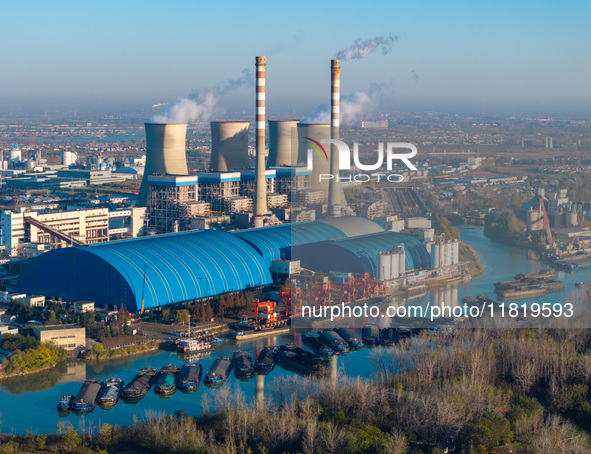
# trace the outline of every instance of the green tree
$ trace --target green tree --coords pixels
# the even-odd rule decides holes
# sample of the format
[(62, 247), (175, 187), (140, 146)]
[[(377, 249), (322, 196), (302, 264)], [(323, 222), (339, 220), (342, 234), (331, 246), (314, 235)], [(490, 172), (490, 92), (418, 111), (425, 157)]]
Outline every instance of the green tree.
[(189, 311), (186, 309), (181, 309), (176, 312), (175, 317), (175, 324), (179, 325), (183, 325), (188, 323), (189, 317)]

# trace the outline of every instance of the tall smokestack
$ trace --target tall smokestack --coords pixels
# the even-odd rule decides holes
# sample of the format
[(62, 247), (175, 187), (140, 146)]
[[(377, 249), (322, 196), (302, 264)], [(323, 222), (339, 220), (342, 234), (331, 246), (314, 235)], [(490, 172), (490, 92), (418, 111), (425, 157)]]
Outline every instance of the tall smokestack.
[[(331, 60), (331, 139), (335, 140), (339, 140), (340, 118), (340, 60)], [(330, 163), (330, 173), (335, 176), (329, 181), (328, 194), (328, 205), (329, 211), (332, 215), (334, 211), (333, 207), (340, 205), (346, 205), (346, 201), (340, 181), (336, 181), (339, 174), (338, 152), (335, 146), (331, 146)]]
[(255, 226), (262, 226), (262, 220), (260, 217), (268, 213), (266, 195), (265, 162), (265, 85), (266, 60), (264, 56), (258, 56), (255, 58), (256, 74), (256, 120), (255, 124), (256, 136), (256, 157), (255, 180), (255, 193), (254, 204)]
[(146, 161), (144, 173), (138, 197), (138, 206), (146, 206), (147, 202), (149, 185), (148, 184), (148, 177), (155, 174), (188, 175), (188, 170), (186, 158), (185, 146), (187, 123), (145, 123), (146, 143)]

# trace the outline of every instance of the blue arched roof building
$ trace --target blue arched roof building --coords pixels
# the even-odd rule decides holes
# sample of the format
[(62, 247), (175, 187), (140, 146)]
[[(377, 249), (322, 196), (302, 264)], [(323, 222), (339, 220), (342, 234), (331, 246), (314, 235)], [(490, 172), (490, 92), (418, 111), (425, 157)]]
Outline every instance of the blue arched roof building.
[(379, 253), (388, 251), (397, 246), (404, 245), (406, 253), (405, 258), (405, 271), (428, 269), (430, 264), (430, 256), (425, 247), (419, 240), (411, 236), (399, 233), (389, 232), (379, 233), (298, 246), (294, 247), (292, 253), (292, 258), (301, 262), (301, 266), (312, 270), (328, 272), (333, 271), (358, 273), (362, 274), (366, 272), (377, 278), (378, 274), (378, 259)]
[(235, 236), (245, 241), (257, 250), (269, 267), (272, 260), (283, 259), (291, 259), (292, 248), (297, 246), (350, 237), (384, 232), (383, 228), (376, 223), (365, 218), (352, 216), (326, 219), (310, 222), (296, 223), (257, 229), (252, 229), (233, 232)]
[(30, 263), (22, 272), (17, 283), (17, 290), (24, 293), (60, 297), (67, 301), (90, 300), (101, 306), (110, 305), (118, 307), (123, 303), (132, 313), (140, 309), (144, 284), (144, 266), (146, 270), (144, 295), (145, 308), (149, 308), (270, 284), (271, 278), (268, 267), (257, 252), (246, 243), (228, 233), (212, 230), (158, 236), (87, 246), (58, 249), (41, 255)]

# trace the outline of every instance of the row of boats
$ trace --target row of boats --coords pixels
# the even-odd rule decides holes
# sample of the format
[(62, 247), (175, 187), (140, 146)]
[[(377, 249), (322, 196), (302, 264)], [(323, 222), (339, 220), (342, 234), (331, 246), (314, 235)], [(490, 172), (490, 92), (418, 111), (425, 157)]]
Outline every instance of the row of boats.
[(385, 328), (380, 330), (377, 326), (372, 324), (364, 326), (360, 338), (353, 329), (347, 328), (340, 328), (323, 330), (318, 332), (309, 332), (302, 335), (303, 342), (315, 353), (319, 355), (329, 355), (341, 353), (345, 353), (353, 349), (359, 348), (365, 345), (369, 346), (380, 345), (388, 346), (396, 344), (405, 339), (410, 339), (412, 334), (410, 329), (406, 328)]
[[(154, 385), (154, 392), (162, 397), (169, 397), (179, 389), (186, 392), (192, 392), (199, 388), (202, 378), (203, 368), (199, 362), (183, 364), (182, 368), (170, 364), (163, 366), (159, 371), (155, 368), (149, 367), (140, 370), (132, 381), (125, 386), (123, 380), (116, 378), (109, 379), (105, 383), (96, 379), (90, 379), (85, 381), (76, 395), (70, 394), (63, 395), (58, 404), (58, 411), (63, 412), (73, 411), (79, 413), (87, 413), (93, 411), (97, 405), (104, 409), (109, 409), (114, 407), (120, 399), (131, 402), (139, 402)], [(220, 385), (226, 381), (233, 368), (236, 376), (253, 376), (255, 371), (268, 372), (273, 370), (276, 362), (270, 347), (265, 347), (254, 364), (250, 354), (243, 351), (235, 352), (232, 359), (225, 357), (217, 357), (203, 379), (204, 383), (210, 385)]]

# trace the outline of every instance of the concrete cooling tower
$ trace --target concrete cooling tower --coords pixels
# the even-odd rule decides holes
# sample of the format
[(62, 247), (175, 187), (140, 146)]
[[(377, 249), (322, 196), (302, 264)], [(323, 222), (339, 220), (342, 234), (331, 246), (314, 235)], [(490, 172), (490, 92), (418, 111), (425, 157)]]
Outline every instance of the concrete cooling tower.
[(148, 194), (148, 177), (155, 174), (163, 175), (167, 174), (172, 175), (188, 175), (188, 170), (186, 158), (185, 145), (187, 124), (171, 123), (145, 123), (146, 139), (146, 164), (138, 198), (138, 206), (146, 206)]
[(297, 131), (298, 120), (269, 120), (269, 131), (270, 139), (267, 166), (295, 166), (297, 163), (298, 140)]
[(211, 122), (212, 144), (210, 170), (216, 172), (224, 172), (241, 169), (245, 169), (249, 168), (248, 148), (248, 139), (249, 121), (215, 121)]
[(323, 146), (328, 156), (318, 154), (311, 146), (309, 138), (319, 142), (324, 139), (331, 139), (331, 129), (329, 124), (315, 124), (297, 123), (298, 139), (298, 163), (307, 164), (308, 154), (308, 150), (312, 148), (312, 189), (325, 191), (323, 192), (328, 196), (329, 180), (318, 181), (321, 174), (330, 174), (330, 146), (324, 144)]

